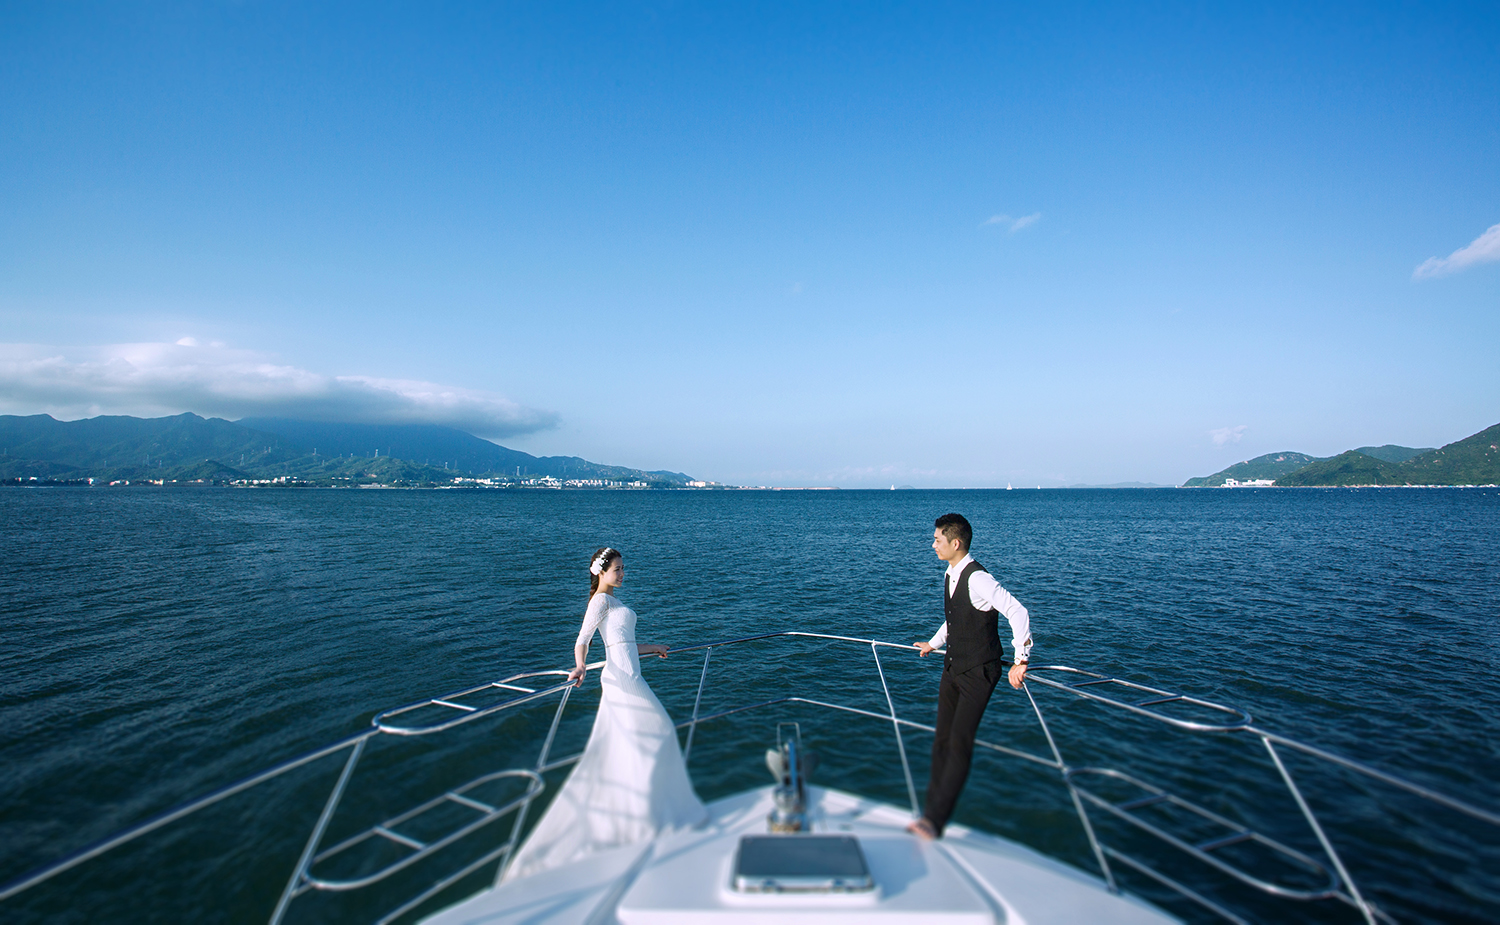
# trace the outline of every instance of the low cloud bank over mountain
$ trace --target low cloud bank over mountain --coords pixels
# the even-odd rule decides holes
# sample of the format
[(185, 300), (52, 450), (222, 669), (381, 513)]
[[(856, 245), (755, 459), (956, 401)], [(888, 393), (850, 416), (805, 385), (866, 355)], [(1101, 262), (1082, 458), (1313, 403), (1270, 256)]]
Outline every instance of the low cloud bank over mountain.
[(0, 344), (0, 412), (23, 414), (47, 413), (66, 420), (103, 414), (160, 415), (191, 411), (201, 415), (233, 418), (260, 416), (375, 424), (436, 424), (457, 428), (488, 439), (503, 439), (553, 428), (559, 420), (554, 412), (525, 407), (496, 394), (427, 382), (364, 376), (330, 376), (274, 362), (262, 354), (184, 339), (173, 344), (147, 343), (78, 347)]

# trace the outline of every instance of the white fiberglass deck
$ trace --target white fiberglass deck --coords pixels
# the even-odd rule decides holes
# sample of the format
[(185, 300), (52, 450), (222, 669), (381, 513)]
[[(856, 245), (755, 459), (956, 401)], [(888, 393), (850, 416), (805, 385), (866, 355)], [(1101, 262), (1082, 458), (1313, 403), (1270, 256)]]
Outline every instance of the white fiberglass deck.
[(782, 925), (873, 922), (907, 925), (1074, 925), (1104, 921), (1124, 925), (1166, 925), (1180, 921), (1137, 899), (1109, 892), (1101, 880), (1010, 841), (952, 824), (939, 842), (924, 842), (903, 831), (910, 815), (894, 807), (835, 790), (809, 788), (809, 815), (814, 833), (848, 833), (858, 837), (877, 887), (872, 892), (845, 894), (744, 894), (731, 889), (731, 867), (741, 834), (765, 834), (772, 790), (768, 786), (710, 803), (710, 821), (700, 829), (670, 834), (647, 844), (624, 847), (488, 890), (424, 920), (428, 925), (613, 925), (719, 923)]

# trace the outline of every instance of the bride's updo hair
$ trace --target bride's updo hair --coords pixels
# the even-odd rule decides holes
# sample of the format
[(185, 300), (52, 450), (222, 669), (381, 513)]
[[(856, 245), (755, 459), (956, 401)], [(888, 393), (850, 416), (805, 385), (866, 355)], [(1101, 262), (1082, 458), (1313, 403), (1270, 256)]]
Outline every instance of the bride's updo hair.
[(598, 549), (591, 558), (589, 570), (591, 577), (590, 599), (597, 593), (599, 585), (599, 576), (610, 568), (614, 560), (621, 558), (621, 552), (608, 546)]

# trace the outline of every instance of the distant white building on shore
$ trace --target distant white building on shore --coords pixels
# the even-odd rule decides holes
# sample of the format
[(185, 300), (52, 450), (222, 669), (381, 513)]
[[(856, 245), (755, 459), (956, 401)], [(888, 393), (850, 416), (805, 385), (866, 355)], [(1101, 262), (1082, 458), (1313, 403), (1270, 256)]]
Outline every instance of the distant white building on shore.
[(1272, 487), (1276, 482), (1272, 479), (1261, 479), (1240, 481), (1232, 478), (1226, 478), (1222, 486), (1227, 488), (1248, 487)]

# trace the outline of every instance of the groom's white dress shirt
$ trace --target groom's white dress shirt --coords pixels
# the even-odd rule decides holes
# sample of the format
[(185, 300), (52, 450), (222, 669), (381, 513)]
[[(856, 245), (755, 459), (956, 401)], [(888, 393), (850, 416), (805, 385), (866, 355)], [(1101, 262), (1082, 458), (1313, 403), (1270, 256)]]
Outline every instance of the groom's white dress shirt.
[[(979, 610), (997, 610), (1007, 618), (1012, 630), (1012, 650), (1015, 661), (1027, 661), (1032, 647), (1028, 610), (1007, 591), (988, 572), (976, 570), (970, 577), (968, 587), (971, 604)], [(954, 586), (963, 571), (974, 558), (966, 554), (960, 561), (949, 566), (945, 574), (945, 597), (951, 597)], [(942, 648), (946, 642), (948, 631), (946, 619), (928, 644), (934, 648)]]

